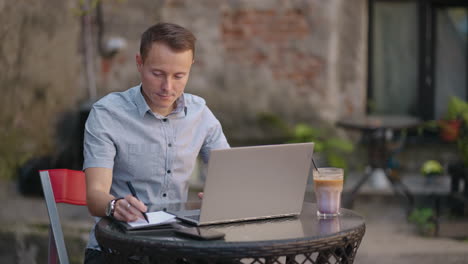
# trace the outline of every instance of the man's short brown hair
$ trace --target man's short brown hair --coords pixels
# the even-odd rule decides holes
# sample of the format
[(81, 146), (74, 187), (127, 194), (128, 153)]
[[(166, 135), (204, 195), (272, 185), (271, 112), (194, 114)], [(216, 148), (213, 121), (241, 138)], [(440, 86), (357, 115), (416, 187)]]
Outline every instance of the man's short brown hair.
[(152, 26), (145, 31), (142, 35), (140, 45), (140, 54), (144, 62), (151, 48), (153, 43), (157, 42), (161, 42), (167, 45), (168, 47), (177, 52), (181, 52), (191, 50), (194, 58), (195, 56), (195, 45), (196, 39), (194, 35), (188, 30), (178, 25), (170, 23), (159, 23)]

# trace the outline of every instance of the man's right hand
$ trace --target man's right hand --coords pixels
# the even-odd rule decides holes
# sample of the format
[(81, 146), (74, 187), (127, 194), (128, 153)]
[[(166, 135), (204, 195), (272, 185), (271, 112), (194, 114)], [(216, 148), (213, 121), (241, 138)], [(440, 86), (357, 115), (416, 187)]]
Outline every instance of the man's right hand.
[[(94, 168), (88, 168), (85, 170), (87, 191), (87, 203), (89, 212), (94, 216), (102, 217), (106, 215), (106, 209), (110, 201), (116, 198), (110, 194), (110, 189), (113, 175), (112, 173), (112, 169), (96, 167)], [(123, 199), (116, 201), (114, 209), (114, 218), (121, 221), (134, 221), (140, 218), (144, 219), (142, 212), (147, 212), (147, 207), (140, 201), (131, 195), (128, 195)]]
[(142, 202), (131, 195), (128, 195), (123, 199), (118, 200), (115, 205), (115, 209), (113, 217), (118, 220), (128, 222), (135, 221), (139, 218), (144, 219), (142, 212), (147, 212), (147, 206)]

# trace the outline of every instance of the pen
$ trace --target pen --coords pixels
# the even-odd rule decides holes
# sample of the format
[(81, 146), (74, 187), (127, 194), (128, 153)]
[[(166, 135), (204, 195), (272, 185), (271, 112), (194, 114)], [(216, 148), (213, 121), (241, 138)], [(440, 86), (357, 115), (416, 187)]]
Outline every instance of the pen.
[[(139, 200), (140, 200), (137, 195), (135, 189), (134, 190), (133, 186), (130, 181), (127, 181), (126, 183), (131, 192), (133, 196)], [(146, 213), (144, 212), (142, 212), (143, 215), (146, 221), (149, 223), (149, 221)]]

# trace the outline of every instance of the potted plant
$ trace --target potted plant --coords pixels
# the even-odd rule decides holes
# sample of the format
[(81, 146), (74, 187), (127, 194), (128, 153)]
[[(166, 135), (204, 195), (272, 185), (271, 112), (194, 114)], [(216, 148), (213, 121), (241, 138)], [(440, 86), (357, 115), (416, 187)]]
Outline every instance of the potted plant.
[(441, 139), (447, 142), (453, 142), (457, 140), (459, 136), (461, 127), (463, 122), (467, 123), (468, 119), (468, 103), (459, 98), (455, 96), (452, 96), (449, 101), (447, 111), (444, 118), (438, 121), (438, 124), (440, 128), (440, 133)]
[(452, 115), (456, 114), (456, 119), (459, 120), (460, 124), (456, 141), (456, 145), (459, 156), (459, 160), (449, 164), (448, 168), (448, 172), (451, 177), (451, 193), (454, 199), (452, 211), (453, 215), (468, 216), (468, 211), (463, 208), (468, 208), (468, 141), (468, 102), (452, 96), (447, 113)]
[(439, 161), (433, 160), (429, 160), (425, 162), (424, 162), (421, 168), (421, 173), (425, 176), (426, 180), (426, 184), (430, 184), (432, 183), (434, 178), (437, 176), (441, 175), (443, 172), (443, 168)]

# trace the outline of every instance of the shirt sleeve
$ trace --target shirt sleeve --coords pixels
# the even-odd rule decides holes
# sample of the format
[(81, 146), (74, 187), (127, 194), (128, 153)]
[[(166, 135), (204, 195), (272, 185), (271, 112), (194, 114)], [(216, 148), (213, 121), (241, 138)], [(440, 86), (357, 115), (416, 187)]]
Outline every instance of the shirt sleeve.
[(84, 153), (83, 151), (84, 159), (83, 170), (87, 168), (94, 167), (113, 168), (115, 155), (116, 155), (116, 149), (113, 138), (111, 133), (112, 129), (112, 118), (110, 113), (105, 108), (97, 106), (94, 106), (89, 115), (85, 125), (84, 138)]
[(205, 117), (209, 123), (209, 127), (208, 128), (206, 137), (204, 142), (200, 151), (200, 156), (204, 163), (208, 163), (210, 151), (214, 149), (222, 149), (231, 148), (223, 132), (222, 127), (220, 123), (209, 109), (206, 107), (205, 109), (206, 113)]

